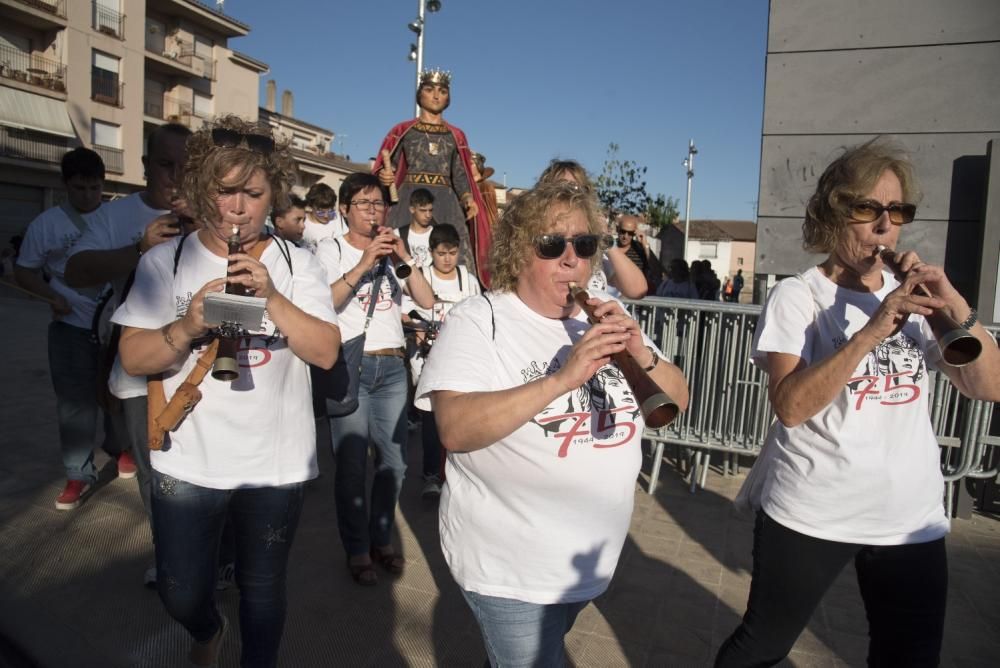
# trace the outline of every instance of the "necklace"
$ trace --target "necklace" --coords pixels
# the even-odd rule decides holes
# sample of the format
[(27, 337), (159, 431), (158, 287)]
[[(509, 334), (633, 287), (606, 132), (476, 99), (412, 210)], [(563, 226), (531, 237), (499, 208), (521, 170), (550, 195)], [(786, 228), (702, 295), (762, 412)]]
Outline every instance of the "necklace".
[(428, 151), (430, 155), (435, 156), (439, 155), (439, 146), (438, 142), (431, 141), (428, 134), (425, 131), (424, 134), (428, 144)]
[[(428, 145), (428, 153), (433, 156), (437, 156), (441, 150), (441, 144), (437, 141), (432, 141), (427, 133), (426, 129), (422, 128), (421, 127), (421, 131), (424, 135)], [(429, 123), (425, 125), (437, 125)]]

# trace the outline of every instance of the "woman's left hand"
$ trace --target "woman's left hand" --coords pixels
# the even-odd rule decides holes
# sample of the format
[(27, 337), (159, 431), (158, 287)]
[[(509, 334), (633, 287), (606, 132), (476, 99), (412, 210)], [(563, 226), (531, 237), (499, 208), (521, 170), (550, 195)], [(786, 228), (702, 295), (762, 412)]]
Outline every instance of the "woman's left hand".
[(917, 254), (913, 250), (899, 253), (896, 257), (902, 271), (908, 276), (913, 276), (917, 284), (921, 284), (929, 291), (931, 295), (945, 302), (945, 308), (953, 319), (960, 322), (968, 316), (969, 308), (965, 300), (950, 282), (945, 273), (943, 267), (922, 262)]
[(629, 337), (625, 343), (625, 350), (636, 359), (645, 360), (649, 354), (640, 329), (638, 323), (628, 315), (617, 301), (611, 300), (603, 302), (596, 298), (590, 298), (587, 303), (595, 306), (594, 316), (602, 324), (618, 325), (625, 331), (629, 333)]
[(267, 299), (277, 293), (266, 266), (246, 253), (237, 253), (228, 257), (235, 262), (229, 268), (228, 283), (243, 285), (252, 291), (253, 296), (260, 297)]

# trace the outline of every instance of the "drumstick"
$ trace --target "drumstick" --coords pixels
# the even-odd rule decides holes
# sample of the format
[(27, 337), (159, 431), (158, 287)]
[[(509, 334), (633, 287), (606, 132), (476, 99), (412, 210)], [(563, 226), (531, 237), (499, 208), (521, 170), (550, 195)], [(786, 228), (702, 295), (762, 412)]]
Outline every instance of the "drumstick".
[(394, 204), (399, 201), (398, 191), (395, 182), (395, 174), (391, 162), (391, 155), (387, 149), (383, 149), (381, 153), (383, 160), (383, 167), (389, 171), (393, 178), (393, 182), (388, 186), (391, 200)]
[(34, 292), (14, 283), (4, 280), (0, 280), (0, 284), (18, 291), (53, 306), (57, 306), (59, 302)]

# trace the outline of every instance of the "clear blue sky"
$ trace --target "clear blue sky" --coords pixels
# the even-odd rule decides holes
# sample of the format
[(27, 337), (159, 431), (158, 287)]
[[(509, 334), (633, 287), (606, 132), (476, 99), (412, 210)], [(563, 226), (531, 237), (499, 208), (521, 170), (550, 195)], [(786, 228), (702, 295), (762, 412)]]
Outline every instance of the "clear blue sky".
[[(504, 1), (442, 0), (442, 11), (427, 16), (424, 65), (453, 71), (452, 104), (444, 116), (465, 131), (473, 148), (486, 155), (500, 182), (506, 172), (508, 186), (529, 187), (552, 157), (579, 159), (594, 176), (601, 172), (609, 142), (620, 144), (620, 156), (648, 167), (648, 191), (677, 197), (683, 214), (686, 180), (683, 164), (690, 137), (697, 145), (691, 218), (752, 219), (757, 196), (768, 4), (765, 0), (508, 0)], [(406, 59), (414, 35), (405, 26), (417, 16), (417, 0), (268, 0), (226, 0), (225, 12), (251, 26), (251, 35), (231, 41), (231, 46), (269, 64), (271, 73), (261, 78), (261, 104), (265, 80), (275, 78), (279, 96), (285, 88), (294, 91), (296, 117), (338, 133), (333, 149), (361, 162), (373, 155), (389, 127), (413, 115), (415, 65)]]

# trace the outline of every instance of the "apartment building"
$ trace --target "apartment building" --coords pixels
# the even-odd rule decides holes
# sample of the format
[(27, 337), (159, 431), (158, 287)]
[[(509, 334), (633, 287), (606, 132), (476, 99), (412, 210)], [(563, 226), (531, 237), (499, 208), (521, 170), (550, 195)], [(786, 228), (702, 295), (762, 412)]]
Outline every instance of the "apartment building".
[(296, 181), (292, 191), (303, 197), (314, 183), (322, 182), (337, 191), (345, 177), (351, 173), (370, 170), (372, 162), (356, 163), (344, 157), (336, 155), (329, 150), (335, 137), (331, 130), (310, 123), (294, 117), (294, 97), (292, 91), (286, 89), (282, 94), (280, 112), (276, 110), (277, 86), (275, 80), (268, 80), (265, 89), (265, 106), (259, 109), (258, 119), (269, 126), (276, 137), (282, 137), (290, 142), (292, 155), (296, 164)]
[(229, 40), (248, 34), (251, 27), (197, 0), (0, 0), (0, 151), (0, 243), (21, 230), (36, 214), (64, 199), (58, 168), (63, 153), (74, 146), (87, 146), (101, 154), (107, 167), (107, 195), (131, 193), (142, 186), (144, 179), (141, 161), (145, 136), (158, 125), (174, 120), (196, 130), (205, 119), (225, 111), (257, 119), (259, 78), (268, 65), (230, 48)]

